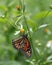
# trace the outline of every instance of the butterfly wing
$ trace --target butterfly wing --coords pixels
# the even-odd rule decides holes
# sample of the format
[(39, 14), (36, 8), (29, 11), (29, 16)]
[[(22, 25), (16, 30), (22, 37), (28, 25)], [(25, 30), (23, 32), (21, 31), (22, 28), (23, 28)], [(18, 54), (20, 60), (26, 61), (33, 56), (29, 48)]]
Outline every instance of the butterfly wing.
[(18, 50), (22, 48), (23, 41), (22, 36), (21, 38), (12, 40), (12, 41), (14, 48), (18, 49)]
[(24, 41), (23, 39), (24, 44), (22, 48), (22, 50), (25, 56), (28, 58), (31, 56), (32, 52), (30, 44), (30, 40), (29, 42), (28, 38), (24, 38)]
[(21, 38), (12, 40), (12, 41), (14, 48), (15, 48), (22, 51), (27, 58), (29, 58), (31, 56), (32, 52), (29, 39), (28, 40), (27, 35), (23, 35)]

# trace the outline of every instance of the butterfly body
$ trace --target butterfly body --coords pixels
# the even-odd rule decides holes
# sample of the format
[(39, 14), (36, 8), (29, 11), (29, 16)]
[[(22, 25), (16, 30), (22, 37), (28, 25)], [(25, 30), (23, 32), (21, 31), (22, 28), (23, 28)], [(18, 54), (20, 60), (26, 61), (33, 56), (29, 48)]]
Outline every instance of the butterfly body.
[(21, 35), (23, 36), (18, 39), (15, 39), (12, 41), (14, 48), (18, 49), (16, 50), (21, 50), (28, 59), (31, 55), (32, 53), (32, 52), (29, 39), (28, 40), (27, 34), (23, 34), (25, 35)]

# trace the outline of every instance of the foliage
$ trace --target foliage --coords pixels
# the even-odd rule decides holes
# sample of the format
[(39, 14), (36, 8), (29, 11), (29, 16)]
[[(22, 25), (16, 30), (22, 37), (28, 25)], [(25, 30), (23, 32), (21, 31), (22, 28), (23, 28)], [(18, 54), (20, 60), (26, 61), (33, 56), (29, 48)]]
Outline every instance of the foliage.
[[(52, 7), (51, 3), (52, 5), (52, 0), (40, 0), (42, 1), (38, 0), (31, 0), (33, 1), (27, 0), (0, 0), (0, 65), (52, 65)], [(26, 33), (29, 32), (28, 34), (30, 39), (31, 38), (30, 40), (31, 44), (30, 42), (32, 49), (32, 55), (29, 59), (25, 57), (22, 53), (22, 52), (19, 51), (13, 48), (12, 43), (12, 39), (13, 39), (20, 36), (20, 33), (18, 33), (19, 32), (21, 27), (23, 27)], [(17, 30), (17, 33), (16, 32)]]

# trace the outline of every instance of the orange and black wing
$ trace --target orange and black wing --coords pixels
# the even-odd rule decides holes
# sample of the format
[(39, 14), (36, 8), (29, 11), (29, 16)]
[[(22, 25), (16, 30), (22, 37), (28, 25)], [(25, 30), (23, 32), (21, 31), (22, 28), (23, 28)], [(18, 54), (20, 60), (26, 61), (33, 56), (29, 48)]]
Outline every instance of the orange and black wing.
[(22, 51), (27, 58), (29, 58), (32, 54), (32, 52), (29, 39), (28, 40), (27, 35), (22, 35), (22, 37), (18, 39), (12, 40), (12, 41), (14, 48), (15, 48)]
[(14, 48), (18, 49), (18, 50), (22, 48), (23, 41), (22, 36), (21, 38), (12, 40), (12, 45), (13, 43)]
[(22, 48), (22, 50), (25, 56), (28, 58), (31, 56), (32, 52), (30, 44), (30, 40), (29, 42), (28, 38), (24, 38), (23, 40), (24, 44)]

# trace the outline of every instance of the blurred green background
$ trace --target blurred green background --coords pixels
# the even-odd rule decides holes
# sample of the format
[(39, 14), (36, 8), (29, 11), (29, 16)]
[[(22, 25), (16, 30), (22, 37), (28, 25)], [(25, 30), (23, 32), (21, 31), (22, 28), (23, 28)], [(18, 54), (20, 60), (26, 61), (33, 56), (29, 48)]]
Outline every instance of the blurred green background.
[[(52, 65), (52, 0), (31, 0), (33, 1), (27, 0), (0, 0), (0, 65)], [(32, 56), (30, 58), (26, 58), (23, 54), (23, 53), (13, 48), (12, 41), (12, 39), (14, 39), (20, 35), (16, 34), (16, 31), (20, 31), (19, 30), (21, 26), (22, 25), (26, 33), (27, 33), (28, 30), (27, 27), (28, 26), (30, 31), (31, 36), (31, 40), (29, 40), (33, 42), (31, 43), (30, 43), (32, 47)], [(19, 8), (15, 6), (20, 6), (20, 9), (17, 9)], [(25, 15), (26, 18), (25, 18), (21, 15)], [(28, 25), (25, 25), (27, 24), (24, 22), (27, 22)], [(25, 2), (25, 6), (24, 4)], [(30, 35), (29, 36), (30, 38)]]

